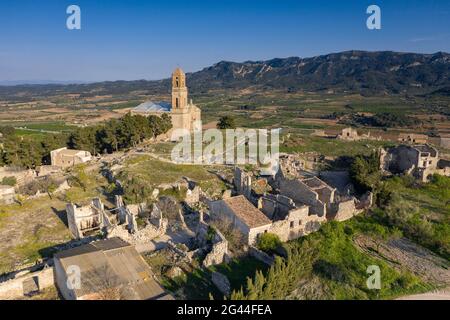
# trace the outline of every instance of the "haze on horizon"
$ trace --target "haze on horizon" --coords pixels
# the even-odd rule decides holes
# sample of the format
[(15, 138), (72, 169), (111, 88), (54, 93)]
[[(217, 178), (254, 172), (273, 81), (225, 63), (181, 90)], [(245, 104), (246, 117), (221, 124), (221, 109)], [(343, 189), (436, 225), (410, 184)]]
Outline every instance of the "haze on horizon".
[[(421, 53), (450, 52), (450, 3), (442, 1), (425, 1), (413, 0), (383, 1), (347, 0), (338, 2), (330, 0), (303, 1), (285, 0), (212, 1), (200, 0), (191, 3), (177, 0), (172, 1), (114, 0), (106, 2), (82, 0), (68, 1), (45, 0), (39, 1), (23, 0), (19, 1), (5, 0), (0, 3), (0, 82), (11, 81), (84, 81), (89, 82), (111, 80), (166, 79), (177, 65), (187, 72), (198, 71), (222, 60), (233, 61), (263, 60), (293, 56), (308, 57), (335, 52), (351, 50), (416, 52)], [(366, 8), (372, 4), (380, 5), (382, 12), (382, 30), (368, 30), (366, 26)], [(81, 30), (67, 30), (66, 25), (66, 9), (71, 3), (81, 7)]]

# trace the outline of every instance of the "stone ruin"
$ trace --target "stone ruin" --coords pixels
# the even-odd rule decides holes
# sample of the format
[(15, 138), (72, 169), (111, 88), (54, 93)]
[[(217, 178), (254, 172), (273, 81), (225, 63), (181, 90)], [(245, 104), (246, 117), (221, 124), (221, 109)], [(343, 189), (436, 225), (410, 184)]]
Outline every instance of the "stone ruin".
[[(348, 194), (341, 194), (334, 188), (316, 176), (311, 175), (305, 176), (306, 172), (302, 170), (303, 164), (294, 157), (284, 157), (284, 161), (276, 175), (267, 179), (273, 190), (260, 195), (252, 189), (252, 175), (237, 167), (235, 169), (235, 187), (237, 195), (243, 195), (273, 222), (268, 231), (278, 235), (281, 241), (289, 241), (308, 234), (317, 231), (324, 222), (332, 220), (343, 221), (351, 218), (369, 208), (372, 204), (372, 193), (367, 193), (359, 199)], [(351, 188), (344, 186), (348, 193)]]
[(427, 145), (401, 145), (386, 149), (381, 149), (380, 154), (380, 169), (386, 174), (405, 174), (410, 175), (424, 182), (428, 181), (429, 177), (434, 174), (438, 174), (446, 176), (450, 176), (450, 161), (442, 159), (440, 159), (438, 150), (431, 145), (425, 144)]
[(134, 205), (125, 205), (121, 196), (116, 196), (116, 208), (114, 209), (117, 213), (117, 219), (115, 224), (110, 219), (108, 225), (105, 225), (106, 229), (107, 238), (119, 237), (132, 244), (146, 243), (159, 236), (165, 234), (167, 230), (168, 222), (163, 216), (161, 211), (156, 204), (152, 204), (149, 208), (145, 203)]
[(145, 243), (165, 233), (168, 225), (167, 219), (163, 218), (161, 211), (155, 204), (148, 208), (146, 204), (130, 205), (125, 205), (121, 196), (116, 196), (116, 207), (111, 210), (106, 210), (100, 199), (96, 198), (87, 206), (78, 207), (71, 203), (67, 205), (66, 211), (68, 220), (69, 228), (75, 238), (81, 239), (95, 232), (102, 231), (106, 233), (107, 238), (118, 237), (132, 244)]
[(356, 129), (355, 129), (351, 127), (347, 127), (347, 128), (342, 129), (341, 133), (336, 136), (336, 139), (344, 140), (349, 141), (370, 140), (381, 140), (380, 136), (377, 137), (371, 136), (370, 131), (366, 134), (359, 135)]
[(228, 243), (226, 239), (219, 230), (211, 228), (208, 224), (204, 222), (203, 216), (203, 212), (200, 212), (199, 218), (199, 222), (197, 228), (195, 238), (195, 244), (203, 254), (207, 253), (206, 254), (202, 264), (205, 268), (210, 266), (220, 264), (229, 260)]
[(77, 239), (83, 238), (93, 233), (102, 229), (104, 225), (105, 216), (105, 212), (103, 204), (99, 198), (94, 198), (89, 205), (85, 206), (79, 207), (72, 203), (67, 204), (66, 207), (67, 218), (69, 229), (74, 237)]
[(237, 195), (244, 195), (249, 201), (253, 202), (252, 193), (252, 176), (251, 174), (246, 172), (240, 168), (239, 167), (235, 167), (234, 176), (234, 184), (236, 191)]

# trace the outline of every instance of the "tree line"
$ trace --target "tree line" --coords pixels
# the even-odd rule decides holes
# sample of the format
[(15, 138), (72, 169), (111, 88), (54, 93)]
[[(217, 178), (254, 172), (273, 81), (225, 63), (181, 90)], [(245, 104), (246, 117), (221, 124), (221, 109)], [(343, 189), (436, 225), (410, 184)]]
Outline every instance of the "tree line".
[(66, 133), (46, 135), (43, 140), (35, 136), (17, 136), (13, 127), (0, 127), (0, 133), (2, 134), (0, 148), (0, 165), (7, 165), (20, 167), (31, 168), (44, 164), (50, 164), (50, 151), (56, 149), (67, 146), (72, 149), (79, 149), (88, 151), (95, 155), (114, 152), (132, 147), (134, 147), (146, 139), (154, 138), (169, 131), (172, 127), (170, 116), (164, 113), (161, 117), (154, 115), (147, 117), (128, 113), (120, 119), (112, 119), (97, 125), (80, 128), (68, 134)]

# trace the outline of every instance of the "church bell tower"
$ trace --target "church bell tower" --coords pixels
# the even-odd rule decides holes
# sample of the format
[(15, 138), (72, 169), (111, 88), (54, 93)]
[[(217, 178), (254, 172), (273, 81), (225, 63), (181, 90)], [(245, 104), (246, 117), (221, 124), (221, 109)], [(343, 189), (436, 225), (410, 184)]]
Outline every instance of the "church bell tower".
[(172, 109), (183, 109), (187, 107), (188, 103), (188, 91), (186, 85), (186, 77), (184, 72), (178, 67), (172, 74)]

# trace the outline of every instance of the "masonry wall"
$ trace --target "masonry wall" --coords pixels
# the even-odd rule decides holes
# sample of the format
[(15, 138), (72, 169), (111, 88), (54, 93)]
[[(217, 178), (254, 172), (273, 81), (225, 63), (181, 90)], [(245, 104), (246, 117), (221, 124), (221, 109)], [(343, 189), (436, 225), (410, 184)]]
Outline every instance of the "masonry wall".
[(355, 200), (354, 198), (348, 200), (337, 203), (332, 204), (331, 211), (330, 215), (327, 216), (331, 219), (329, 220), (343, 221), (348, 220), (360, 212), (356, 209)]
[(35, 281), (40, 290), (50, 287), (54, 285), (54, 279), (53, 268), (49, 267), (48, 268), (35, 272), (27, 274), (23, 276), (0, 283), (0, 300), (5, 300), (16, 299), (20, 298), (24, 296), (24, 290), (23, 283), (26, 281)]
[(246, 225), (239, 220), (223, 201), (214, 201), (209, 204), (212, 218), (217, 219), (223, 221), (229, 221), (233, 224), (235, 228), (248, 238), (250, 230)]
[(300, 202), (309, 205), (314, 205), (318, 200), (318, 194), (310, 189), (306, 184), (297, 179), (293, 180), (282, 179), (280, 182), (280, 193), (292, 199), (296, 202)]
[(56, 285), (64, 299), (69, 300), (76, 300), (76, 296), (74, 290), (68, 288), (67, 283), (67, 276), (65, 271), (63, 267), (58, 259), (54, 259), (54, 279)]
[(260, 235), (266, 232), (270, 232), (271, 228), (272, 228), (272, 224), (268, 224), (263, 226), (250, 229), (248, 235), (248, 243), (249, 245), (253, 245), (256, 244), (259, 235)]

